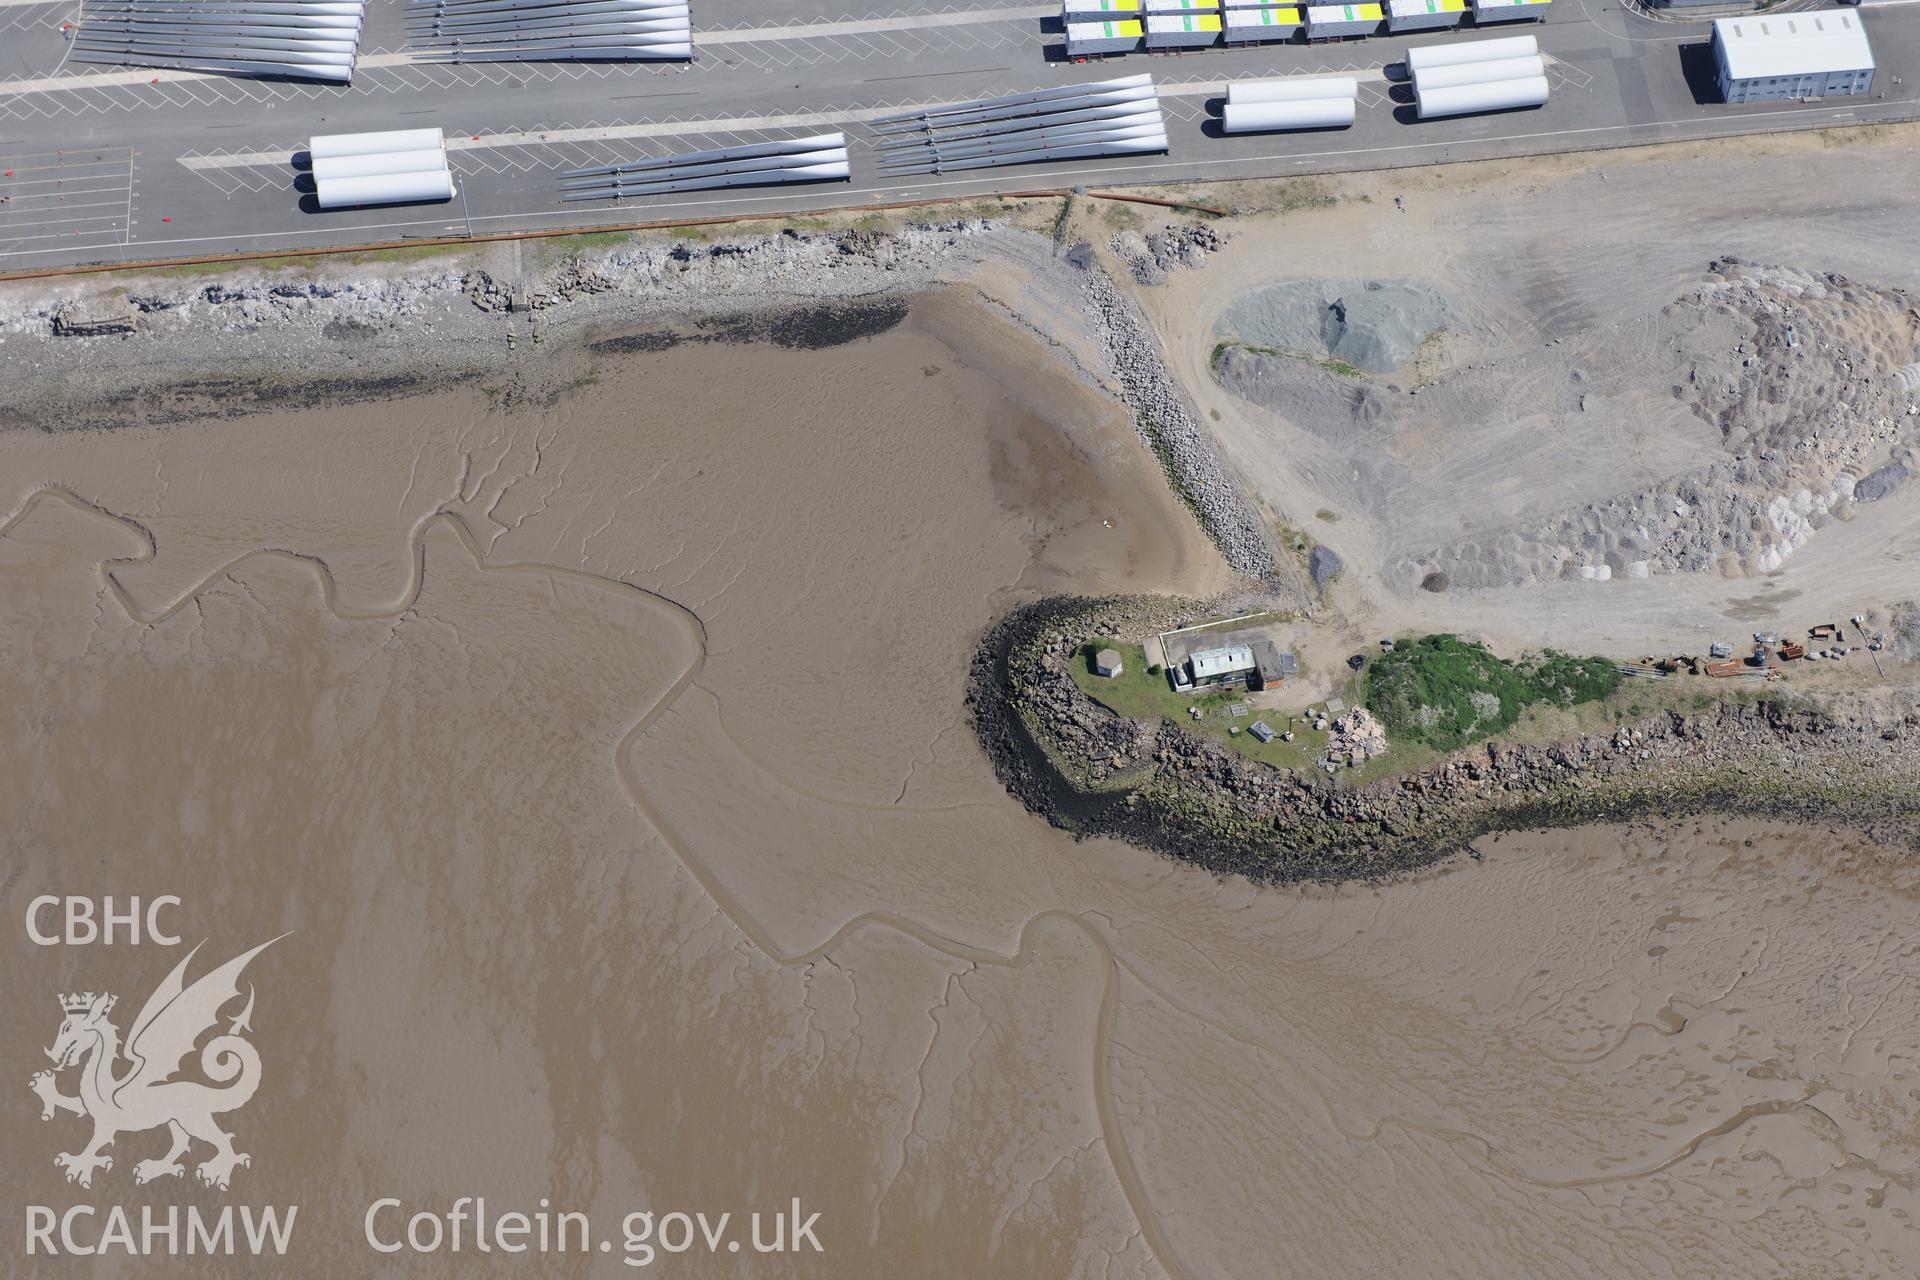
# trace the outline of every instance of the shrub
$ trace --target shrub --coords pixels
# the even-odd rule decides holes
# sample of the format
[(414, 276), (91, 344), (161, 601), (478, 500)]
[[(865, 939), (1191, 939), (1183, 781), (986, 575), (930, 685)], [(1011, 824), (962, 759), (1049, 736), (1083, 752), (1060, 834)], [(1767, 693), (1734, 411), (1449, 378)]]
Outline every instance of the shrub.
[(1366, 703), (1390, 730), (1439, 750), (1453, 750), (1510, 729), (1527, 707), (1536, 703), (1569, 706), (1606, 697), (1616, 689), (1622, 676), (1608, 659), (1598, 657), (1578, 658), (1550, 649), (1510, 663), (1453, 635), (1439, 634), (1399, 645), (1369, 664), (1365, 688)]

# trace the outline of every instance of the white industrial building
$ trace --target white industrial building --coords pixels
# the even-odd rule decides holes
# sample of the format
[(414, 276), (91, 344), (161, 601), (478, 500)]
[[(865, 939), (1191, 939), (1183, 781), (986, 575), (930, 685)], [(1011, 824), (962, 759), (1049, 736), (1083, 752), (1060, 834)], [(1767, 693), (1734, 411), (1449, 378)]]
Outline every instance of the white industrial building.
[(1859, 12), (1829, 9), (1824, 11), (1717, 19), (1714, 24), (1713, 45), (1723, 101), (1733, 103), (1862, 95), (1870, 91), (1876, 65)]

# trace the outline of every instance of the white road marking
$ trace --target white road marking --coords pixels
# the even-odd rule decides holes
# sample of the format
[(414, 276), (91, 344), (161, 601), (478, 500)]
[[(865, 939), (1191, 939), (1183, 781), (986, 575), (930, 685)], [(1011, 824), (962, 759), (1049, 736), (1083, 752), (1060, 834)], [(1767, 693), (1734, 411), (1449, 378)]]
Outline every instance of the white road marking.
[[(508, 147), (574, 144), (715, 133), (730, 133), (786, 129), (813, 129), (868, 122), (913, 111), (915, 106), (888, 105), (884, 107), (779, 115), (656, 122), (583, 128), (506, 132), (446, 139), (449, 152)], [(269, 150), (215, 155), (181, 156), (177, 161), (189, 170), (202, 171), (290, 164), (293, 152), (289, 150)], [(1160, 86), (1160, 98), (1185, 98), (1223, 95), (1229, 80), (1214, 80)], [(1385, 82), (1384, 67), (1348, 73), (1364, 82)], [(950, 100), (917, 104), (925, 110), (950, 104)], [(1326, 73), (1315, 72), (1299, 79), (1324, 79)]]
[(782, 27), (705, 31), (695, 30), (696, 47), (714, 44), (745, 43), (764, 40), (794, 40), (834, 35), (863, 34), (890, 31), (915, 31), (940, 27), (986, 24), (1057, 17), (1060, 12), (1059, 4), (901, 16), (889, 18), (804, 24)]

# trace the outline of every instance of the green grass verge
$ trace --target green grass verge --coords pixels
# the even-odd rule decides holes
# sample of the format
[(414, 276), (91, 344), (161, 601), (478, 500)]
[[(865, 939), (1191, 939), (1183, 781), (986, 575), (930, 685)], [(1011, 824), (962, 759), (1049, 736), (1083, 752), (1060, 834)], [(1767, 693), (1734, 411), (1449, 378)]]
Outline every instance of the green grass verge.
[[(1231, 717), (1226, 708), (1245, 699), (1237, 690), (1182, 694), (1174, 691), (1164, 671), (1149, 673), (1143, 647), (1102, 637), (1088, 643), (1072, 660), (1069, 668), (1076, 683), (1089, 697), (1120, 716), (1146, 721), (1169, 720), (1193, 735), (1220, 742), (1239, 754), (1287, 770), (1311, 769), (1326, 750), (1327, 733), (1314, 731), (1298, 715), (1252, 707), (1244, 717)], [(1096, 676), (1091, 669), (1091, 656), (1102, 648), (1113, 648), (1123, 656), (1123, 674), (1114, 678)], [(1292, 728), (1296, 740), (1261, 743), (1248, 731), (1254, 720), (1263, 720), (1278, 734)], [(1197, 722), (1188, 711), (1192, 706), (1204, 713)]]

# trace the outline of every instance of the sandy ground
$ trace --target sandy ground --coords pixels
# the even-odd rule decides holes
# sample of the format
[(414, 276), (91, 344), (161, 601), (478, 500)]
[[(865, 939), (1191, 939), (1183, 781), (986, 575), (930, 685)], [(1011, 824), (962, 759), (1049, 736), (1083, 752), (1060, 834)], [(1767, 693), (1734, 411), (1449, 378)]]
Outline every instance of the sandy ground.
[[(1331, 604), (1351, 641), (1413, 628), (1476, 631), (1506, 649), (1548, 645), (1624, 653), (1681, 649), (1766, 626), (1802, 625), (1886, 602), (1920, 555), (1920, 493), (1908, 491), (1821, 531), (1781, 571), (1757, 577), (1677, 576), (1647, 581), (1573, 582), (1433, 595), (1384, 578), (1394, 558), (1439, 540), (1471, 540), (1654, 482), (1710, 455), (1715, 433), (1678, 405), (1659, 342), (1661, 309), (1700, 283), (1711, 260), (1724, 255), (1844, 275), (1877, 286), (1912, 289), (1920, 283), (1909, 227), (1920, 148), (1903, 131), (1827, 146), (1819, 137), (1756, 150), (1676, 148), (1355, 177), (1321, 184), (1330, 202), (1234, 223), (1233, 239), (1203, 270), (1174, 272), (1165, 286), (1139, 291), (1167, 343), (1169, 360), (1218, 432), (1224, 451), (1276, 517), (1335, 547), (1351, 566)], [(1460, 322), (1405, 372), (1376, 379), (1403, 389), (1433, 377), (1497, 361), (1502, 397), (1473, 419), (1450, 416), (1445, 394), (1419, 397), (1415, 427), (1369, 452), (1361, 441), (1331, 440), (1308, 402), (1292, 417), (1225, 392), (1209, 373), (1216, 319), (1245, 289), (1304, 277), (1371, 276), (1432, 283), (1459, 306)], [(1570, 418), (1561, 412), (1570, 371), (1582, 367), (1591, 380), (1619, 382), (1619, 393)], [(1253, 187), (1241, 195), (1256, 206), (1265, 193)]]
[[(1486, 845), (1486, 856), (1391, 886), (1256, 892), (1111, 843), (1074, 844), (1013, 806), (964, 724), (963, 667), (977, 633), (1008, 604), (1053, 589), (1209, 590), (1226, 579), (1123, 420), (998, 316), (946, 295), (885, 335), (821, 353), (704, 346), (521, 371), (520, 389), (117, 432), (0, 438), (0, 700), (0, 806), (10, 833), (9, 914), (40, 893), (180, 893), (182, 931), (223, 955), (292, 928), (251, 970), (267, 1084), (230, 1125), (253, 1156), (229, 1199), (303, 1206), (285, 1275), (529, 1273), (527, 1259), (368, 1254), (359, 1217), (377, 1195), (440, 1209), (462, 1194), (525, 1210), (543, 1196), (610, 1223), (632, 1208), (744, 1211), (804, 1199), (828, 1252), (796, 1259), (671, 1258), (684, 1275), (1224, 1277), (1315, 1276), (1899, 1275), (1920, 1267), (1912, 864), (1822, 831), (1607, 831)], [(15, 934), (6, 999), (22, 1086), (55, 1022), (54, 991), (109, 988), (136, 1002), (176, 952), (35, 948)], [(51, 1157), (79, 1140), (71, 1116), (42, 1124), (25, 1089), (0, 1116), (9, 1203), (220, 1201), (183, 1182), (134, 1190), (127, 1167), (161, 1139), (140, 1136), (90, 1194), (62, 1183)], [(613, 1257), (542, 1259), (537, 1274), (632, 1274)]]

